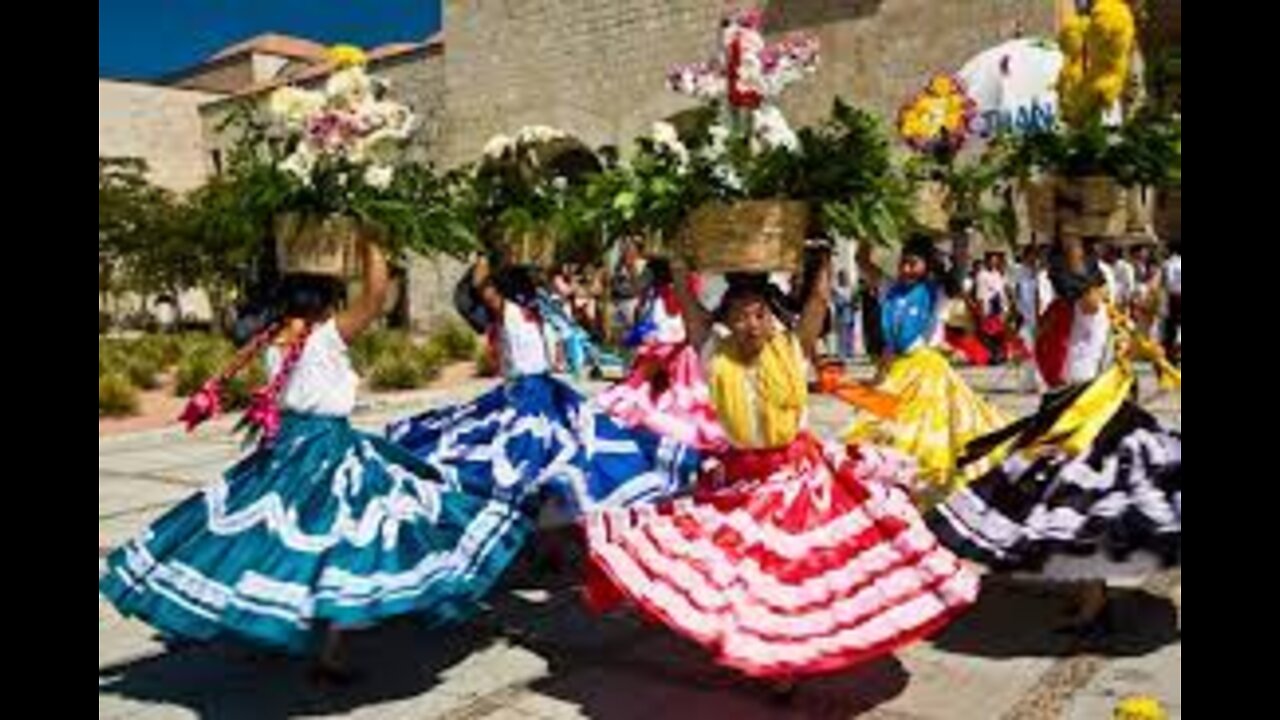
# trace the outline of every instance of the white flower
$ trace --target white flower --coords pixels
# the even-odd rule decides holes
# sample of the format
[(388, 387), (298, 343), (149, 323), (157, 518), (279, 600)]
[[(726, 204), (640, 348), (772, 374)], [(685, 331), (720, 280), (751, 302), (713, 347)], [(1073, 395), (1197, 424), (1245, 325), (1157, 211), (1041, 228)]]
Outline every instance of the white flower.
[(673, 125), (667, 122), (655, 122), (652, 127), (651, 136), (656, 143), (665, 147), (672, 147), (680, 144), (678, 133)]
[(519, 130), (516, 137), (517, 143), (524, 144), (540, 144), (568, 137), (567, 133), (558, 129), (547, 126), (527, 126)]
[(330, 76), (326, 85), (325, 94), (330, 105), (342, 108), (355, 108), (364, 104), (373, 94), (374, 83), (362, 67), (352, 67), (336, 72)]
[(417, 121), (407, 106), (387, 101), (370, 101), (357, 110), (356, 115), (358, 119), (359, 135), (355, 140), (349, 152), (349, 158), (354, 162), (369, 161), (382, 164), (394, 162), (405, 144), (410, 138)]
[(728, 144), (732, 134), (731, 130), (722, 121), (710, 126), (708, 133), (710, 141), (704, 146), (700, 152), (701, 157), (711, 162), (713, 175), (726, 187), (739, 192), (745, 187), (741, 177), (736, 170), (727, 160)]
[(483, 151), (484, 157), (495, 160), (500, 159), (507, 155), (515, 146), (515, 141), (511, 138), (505, 135), (500, 135), (493, 136), (486, 144)]
[(727, 81), (722, 71), (717, 67), (709, 63), (700, 63), (692, 65), (681, 66), (672, 70), (668, 77), (668, 86), (673, 90), (700, 100), (709, 101), (719, 99), (727, 93)]
[(354, 162), (371, 162), (383, 164), (395, 161), (400, 155), (406, 140), (397, 132), (389, 130), (380, 130), (356, 142), (352, 150), (350, 159)]
[(390, 186), (394, 176), (394, 168), (389, 166), (373, 165), (366, 169), (364, 179), (367, 184), (375, 189), (384, 190)]
[(388, 101), (370, 101), (359, 108), (358, 113), (367, 127), (398, 136), (407, 139), (417, 125), (417, 120), (408, 106), (399, 103)]
[(315, 167), (318, 157), (306, 144), (301, 144), (296, 151), (278, 165), (280, 170), (293, 176), (306, 185), (310, 185), (312, 181), (312, 173)]
[(329, 109), (316, 114), (308, 118), (304, 132), (304, 142), (318, 153), (332, 155), (349, 152), (360, 137), (368, 132), (360, 118), (348, 112)]
[(728, 92), (728, 82), (727, 77), (719, 76), (704, 76), (698, 87), (698, 91), (703, 99), (712, 100), (716, 100), (725, 97)]
[(558, 192), (564, 192), (568, 187), (568, 180), (563, 176), (557, 176), (551, 181), (552, 188)]
[(335, 154), (339, 154), (350, 163), (358, 165), (363, 165), (370, 160), (369, 152), (370, 148), (369, 144), (363, 140), (358, 140), (347, 147), (340, 147), (334, 150)]
[(754, 112), (754, 125), (755, 139), (765, 147), (770, 149), (783, 148), (794, 152), (799, 150), (799, 139), (778, 107), (771, 105), (767, 105)]
[(819, 56), (818, 45), (816, 39), (801, 37), (786, 41), (777, 48), (771, 48), (774, 54), (774, 64), (772, 68), (767, 67), (763, 78), (765, 94), (772, 97), (780, 95), (787, 86), (817, 72)]
[(681, 140), (674, 126), (666, 122), (657, 122), (653, 125), (651, 136), (656, 146), (665, 150), (676, 157), (681, 165), (685, 166), (689, 163), (690, 155), (689, 150)]
[(711, 126), (708, 130), (710, 142), (704, 149), (704, 156), (713, 161), (721, 158), (728, 152), (728, 141), (731, 135), (731, 130), (722, 124), (718, 123)]
[(309, 116), (319, 111), (324, 106), (324, 97), (318, 93), (293, 87), (283, 87), (273, 92), (269, 100), (269, 112), (281, 121), (291, 129), (296, 129), (301, 127)]
[(712, 171), (714, 176), (727, 188), (736, 192), (742, 191), (745, 187), (742, 179), (737, 170), (727, 164), (719, 164), (714, 166)]

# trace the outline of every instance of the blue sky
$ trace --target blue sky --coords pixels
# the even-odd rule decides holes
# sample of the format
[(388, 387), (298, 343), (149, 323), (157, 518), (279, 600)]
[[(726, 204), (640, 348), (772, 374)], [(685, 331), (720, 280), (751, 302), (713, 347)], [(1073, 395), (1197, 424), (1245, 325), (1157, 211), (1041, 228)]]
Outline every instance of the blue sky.
[(394, 41), (420, 41), (440, 28), (440, 0), (99, 0), (99, 75), (111, 77), (151, 78), (189, 66), (230, 44), (264, 32), (276, 32), (309, 38), (323, 43), (350, 42), (367, 48)]

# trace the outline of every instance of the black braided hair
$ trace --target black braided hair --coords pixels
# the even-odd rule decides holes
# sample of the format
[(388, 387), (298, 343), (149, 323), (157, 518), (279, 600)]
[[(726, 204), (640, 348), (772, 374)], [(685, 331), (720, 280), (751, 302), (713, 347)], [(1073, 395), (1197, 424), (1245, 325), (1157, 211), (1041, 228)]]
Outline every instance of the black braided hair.
[(786, 294), (770, 281), (767, 273), (728, 273), (725, 278), (728, 286), (715, 315), (715, 321), (722, 323), (726, 322), (733, 304), (748, 300), (762, 300), (774, 315), (788, 328), (795, 327), (796, 316), (791, 312)]
[(536, 304), (538, 285), (535, 268), (525, 266), (509, 266), (498, 271), (493, 280), (495, 286), (501, 295), (512, 302), (525, 307), (532, 307)]
[(664, 258), (655, 258), (648, 261), (646, 268), (649, 283), (651, 287), (662, 287), (667, 285), (671, 285), (674, 281), (674, 277), (670, 261)]
[(317, 322), (340, 306), (346, 296), (346, 283), (340, 278), (329, 276), (296, 274), (283, 277), (276, 289), (275, 304), (279, 317), (299, 318), (312, 322)]
[(926, 233), (917, 232), (908, 237), (903, 246), (901, 253), (904, 257), (908, 256), (920, 258), (925, 263), (927, 270), (926, 281), (931, 283), (940, 288), (946, 295), (954, 297), (959, 294), (960, 289), (958, 272), (954, 272), (949, 270), (937, 248), (934, 237)]
[(1095, 288), (1105, 286), (1106, 279), (1096, 256), (1088, 255), (1085, 261), (1085, 269), (1083, 273), (1074, 272), (1069, 268), (1065, 251), (1059, 246), (1055, 246), (1050, 253), (1048, 273), (1055, 295), (1073, 303)]

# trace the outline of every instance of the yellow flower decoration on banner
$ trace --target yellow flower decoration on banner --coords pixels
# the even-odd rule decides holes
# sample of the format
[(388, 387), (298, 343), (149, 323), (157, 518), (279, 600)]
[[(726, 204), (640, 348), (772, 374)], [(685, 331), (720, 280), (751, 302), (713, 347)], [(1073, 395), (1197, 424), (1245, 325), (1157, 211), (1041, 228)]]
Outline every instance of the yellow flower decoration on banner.
[(949, 75), (937, 75), (929, 82), (926, 88), (901, 109), (899, 117), (899, 132), (906, 142), (916, 149), (922, 151), (945, 149), (958, 151), (967, 138), (970, 124), (975, 114), (975, 105), (961, 81)]

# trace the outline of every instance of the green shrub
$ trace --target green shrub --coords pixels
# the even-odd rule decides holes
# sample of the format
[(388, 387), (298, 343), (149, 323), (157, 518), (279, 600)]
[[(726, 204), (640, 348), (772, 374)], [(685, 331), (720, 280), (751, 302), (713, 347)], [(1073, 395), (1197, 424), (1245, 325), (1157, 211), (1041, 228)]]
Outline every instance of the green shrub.
[(137, 413), (139, 400), (137, 389), (125, 374), (118, 372), (110, 372), (99, 377), (99, 410), (100, 418), (106, 416), (116, 417), (131, 415)]
[(369, 374), (369, 381), (372, 387), (377, 390), (406, 390), (421, 387), (423, 383), (423, 376), (420, 362), (410, 354), (400, 353), (388, 353), (381, 356), (373, 366)]
[(472, 360), (475, 356), (479, 343), (477, 338), (470, 328), (456, 321), (450, 321), (433, 335), (431, 339), (431, 344), (438, 345), (443, 351), (445, 356), (448, 360), (460, 362)]
[(420, 388), (439, 375), (440, 370), (447, 362), (446, 352), (442, 348), (434, 344), (418, 347), (408, 340), (408, 336), (401, 334), (395, 341), (387, 343), (379, 355), (373, 362), (368, 374), (371, 387), (376, 390), (406, 390)]

